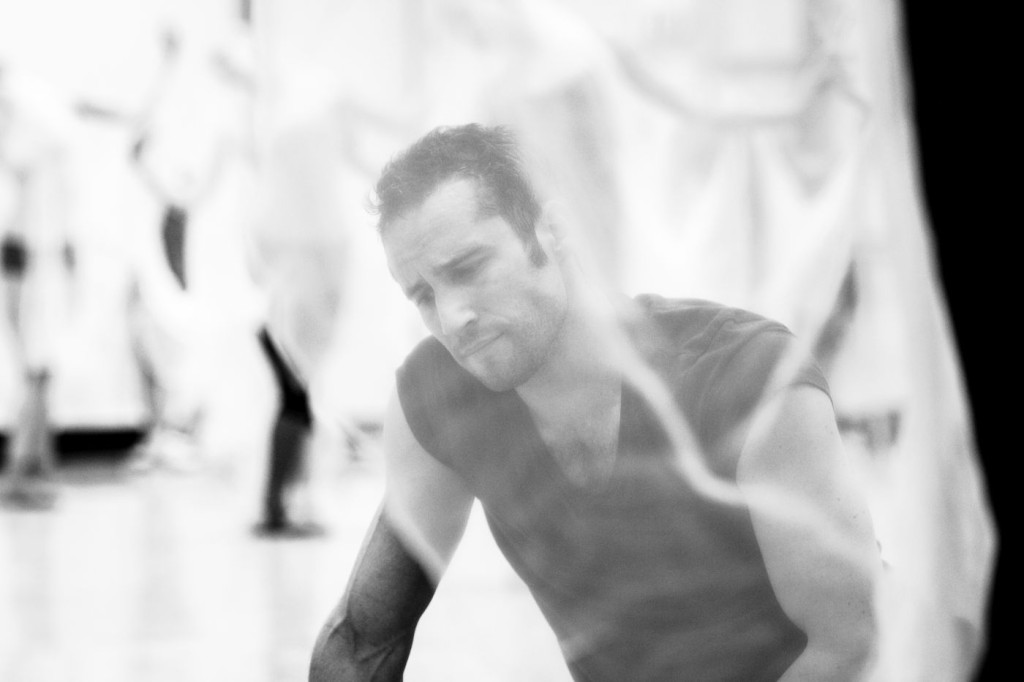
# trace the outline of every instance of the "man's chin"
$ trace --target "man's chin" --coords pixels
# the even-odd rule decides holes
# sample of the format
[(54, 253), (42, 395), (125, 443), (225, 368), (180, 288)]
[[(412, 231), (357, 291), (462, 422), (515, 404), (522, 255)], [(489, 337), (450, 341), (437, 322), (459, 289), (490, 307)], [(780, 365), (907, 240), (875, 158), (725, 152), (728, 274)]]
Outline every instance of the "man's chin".
[(495, 375), (494, 373), (481, 371), (477, 368), (464, 365), (465, 369), (482, 384), (491, 391), (500, 392), (511, 388), (503, 378)]
[(492, 391), (497, 392), (507, 391), (515, 388), (518, 384), (514, 377), (502, 372), (498, 371), (491, 367), (483, 367), (477, 362), (470, 361), (460, 362), (461, 366), (487, 388)]

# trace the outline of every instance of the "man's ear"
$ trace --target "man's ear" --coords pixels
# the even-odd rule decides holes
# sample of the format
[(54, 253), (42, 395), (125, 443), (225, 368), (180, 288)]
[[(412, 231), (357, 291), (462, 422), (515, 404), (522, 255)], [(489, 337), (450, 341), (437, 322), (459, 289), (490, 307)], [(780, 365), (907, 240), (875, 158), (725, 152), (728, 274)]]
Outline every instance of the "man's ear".
[(542, 207), (541, 214), (537, 224), (536, 232), (538, 240), (545, 252), (559, 261), (563, 261), (567, 253), (566, 224), (564, 217), (564, 208), (554, 201), (548, 201)]

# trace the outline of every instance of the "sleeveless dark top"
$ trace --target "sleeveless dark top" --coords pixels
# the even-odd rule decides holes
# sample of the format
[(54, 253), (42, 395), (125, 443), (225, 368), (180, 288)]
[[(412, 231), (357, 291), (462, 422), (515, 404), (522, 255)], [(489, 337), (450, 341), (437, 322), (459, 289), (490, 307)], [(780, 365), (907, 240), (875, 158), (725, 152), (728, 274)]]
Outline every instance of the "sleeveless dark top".
[[(623, 383), (618, 458), (610, 480), (595, 487), (570, 482), (542, 442), (527, 408), (515, 391), (492, 392), (459, 366), (438, 341), (430, 337), (417, 346), (397, 373), (400, 403), (416, 439), (433, 456), (457, 472), (480, 501), (496, 543), (530, 590), (557, 636), (575, 680), (593, 682), (712, 680), (776, 680), (806, 647), (806, 635), (784, 614), (775, 598), (746, 507), (715, 502), (694, 487), (677, 468), (669, 438), (644, 396), (628, 382)], [(672, 393), (676, 411), (685, 417), (710, 468), (733, 486), (742, 438), (733, 437), (771, 382), (772, 373), (794, 338), (784, 326), (748, 312), (703, 301), (637, 297), (641, 315), (630, 330), (638, 350)], [(806, 362), (786, 384), (807, 383), (827, 391), (826, 381), (814, 362)]]

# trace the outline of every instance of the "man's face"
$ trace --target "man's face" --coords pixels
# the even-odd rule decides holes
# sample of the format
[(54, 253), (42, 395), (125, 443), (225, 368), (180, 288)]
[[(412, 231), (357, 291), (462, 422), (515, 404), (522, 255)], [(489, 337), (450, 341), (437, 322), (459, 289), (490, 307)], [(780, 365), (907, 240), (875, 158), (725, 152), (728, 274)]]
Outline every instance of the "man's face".
[(566, 312), (567, 299), (563, 273), (554, 252), (554, 238), (547, 227), (539, 232), (540, 243), (548, 258), (545, 265), (534, 265), (524, 244), (503, 217), (479, 217), (475, 180), (455, 179), (442, 185), (420, 205), (385, 228), (383, 242), (391, 274), (418, 309), (430, 332), (447, 348), (457, 362), (494, 391), (509, 390), (524, 383), (543, 365), (561, 329)]

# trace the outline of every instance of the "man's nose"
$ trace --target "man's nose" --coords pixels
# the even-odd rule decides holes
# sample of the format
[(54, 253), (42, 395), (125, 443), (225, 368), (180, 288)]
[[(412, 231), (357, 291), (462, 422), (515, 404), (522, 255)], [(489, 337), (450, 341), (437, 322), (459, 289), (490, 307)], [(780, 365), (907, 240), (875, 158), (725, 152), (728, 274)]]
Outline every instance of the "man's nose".
[(478, 318), (469, 298), (454, 291), (437, 296), (437, 313), (441, 330), (445, 336), (458, 336)]

